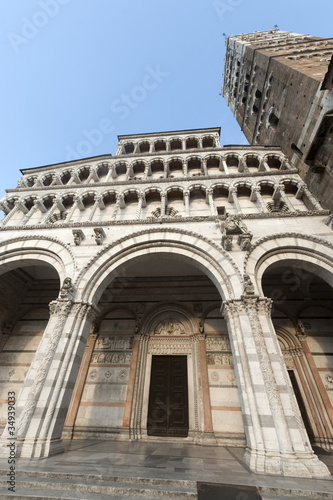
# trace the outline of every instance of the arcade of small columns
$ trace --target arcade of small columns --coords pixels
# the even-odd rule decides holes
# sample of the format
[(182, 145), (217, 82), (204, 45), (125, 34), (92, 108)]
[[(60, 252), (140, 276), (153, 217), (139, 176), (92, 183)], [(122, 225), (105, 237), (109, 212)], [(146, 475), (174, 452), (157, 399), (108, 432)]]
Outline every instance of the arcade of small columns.
[(109, 182), (143, 180), (166, 179), (175, 177), (182, 178), (197, 176), (204, 177), (217, 175), (221, 176), (240, 173), (244, 174), (288, 171), (292, 170), (287, 160), (283, 155), (276, 153), (268, 153), (264, 154), (254, 153), (226, 152), (222, 154), (218, 151), (203, 155), (195, 149), (195, 154), (174, 157), (169, 155), (159, 156), (154, 155), (150, 158), (145, 156), (143, 160), (138, 154), (135, 159), (125, 158), (113, 157), (112, 161), (105, 161), (90, 165), (84, 165), (77, 168), (57, 168), (57, 172), (50, 172), (32, 175), (26, 174), (18, 183), (18, 188), (40, 187), (87, 184), (98, 182)]
[[(211, 216), (222, 215), (226, 212), (233, 214), (252, 213), (266, 213), (274, 210), (274, 202), (282, 202), (285, 211), (295, 212), (297, 210), (321, 210), (321, 207), (308, 189), (305, 183), (296, 178), (294, 180), (282, 178), (278, 179), (262, 180), (254, 184), (238, 180), (232, 183), (219, 183), (208, 186), (197, 184), (191, 184), (185, 188), (181, 186), (170, 186), (164, 190), (159, 187), (150, 187), (143, 190), (128, 188), (121, 192), (109, 189), (103, 192), (86, 191), (82, 194), (75, 193), (57, 194), (46, 194), (42, 197), (32, 196), (25, 198), (16, 197), (2, 202), (1, 206), (6, 215), (0, 223), (1, 227), (9, 224), (12, 217), (16, 214), (14, 225), (27, 225), (32, 218), (32, 224), (36, 223), (40, 224), (52, 222), (52, 217), (57, 211), (58, 217), (54, 220), (64, 219), (68, 222), (75, 222), (72, 217), (77, 208), (82, 214), (82, 220), (90, 221), (99, 220), (106, 208), (111, 207), (107, 215), (110, 220), (124, 219), (143, 219), (154, 216), (154, 211), (158, 210), (157, 217), (172, 216), (190, 217), (194, 209), (194, 215)], [(179, 204), (173, 213), (167, 210), (175, 200), (181, 200), (185, 209), (180, 211)], [(131, 210), (128, 216), (125, 208), (136, 203), (135, 211)], [(153, 202), (152, 213), (148, 211), (150, 202)], [(18, 212), (22, 212), (22, 217), (17, 221)], [(243, 206), (244, 199), (248, 199), (248, 204)], [(204, 202), (203, 205), (197, 206), (198, 202)], [(218, 210), (221, 206), (222, 212)]]

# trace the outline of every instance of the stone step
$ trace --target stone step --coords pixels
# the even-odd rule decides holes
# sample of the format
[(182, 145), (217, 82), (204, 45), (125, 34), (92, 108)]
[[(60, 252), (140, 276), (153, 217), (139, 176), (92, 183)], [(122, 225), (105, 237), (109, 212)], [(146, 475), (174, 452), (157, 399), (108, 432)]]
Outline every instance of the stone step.
[[(143, 497), (147, 500), (156, 500), (156, 497), (144, 496), (129, 496), (109, 494), (110, 495), (98, 494), (94, 494), (90, 493), (86, 495), (80, 492), (63, 492), (59, 491), (47, 492), (43, 490), (29, 490), (29, 491), (17, 489), (15, 493), (8, 492), (3, 494), (0, 488), (0, 498), (3, 500), (55, 500), (59, 499), (64, 500), (122, 500), (142, 500)], [(172, 497), (163, 496), (163, 500), (172, 500)]]
[(8, 491), (8, 487), (6, 482), (8, 478), (4, 475), (0, 476), (0, 498), (24, 499), (27, 500), (31, 498), (45, 499), (64, 498), (68, 500), (72, 499), (83, 498), (91, 499), (104, 497), (110, 499), (110, 495), (114, 498), (118, 497), (156, 499), (156, 498), (188, 500), (197, 499), (197, 491), (195, 482), (170, 480), (164, 479), (132, 478), (105, 476), (82, 475), (47, 473), (35, 473), (21, 472), (17, 475), (15, 493)]
[(293, 490), (277, 488), (259, 488), (262, 500), (317, 500), (333, 500), (333, 493), (316, 491), (304, 490)]

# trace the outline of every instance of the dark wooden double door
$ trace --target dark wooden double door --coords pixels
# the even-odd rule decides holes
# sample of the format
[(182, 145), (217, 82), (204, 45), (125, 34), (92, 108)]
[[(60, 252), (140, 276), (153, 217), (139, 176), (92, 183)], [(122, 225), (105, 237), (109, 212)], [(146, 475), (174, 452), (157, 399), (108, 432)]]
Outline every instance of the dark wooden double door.
[(152, 356), (152, 365), (148, 413), (147, 431), (148, 435), (176, 437), (186, 437), (188, 434), (189, 423), (188, 412), (188, 390), (187, 367), (187, 356)]

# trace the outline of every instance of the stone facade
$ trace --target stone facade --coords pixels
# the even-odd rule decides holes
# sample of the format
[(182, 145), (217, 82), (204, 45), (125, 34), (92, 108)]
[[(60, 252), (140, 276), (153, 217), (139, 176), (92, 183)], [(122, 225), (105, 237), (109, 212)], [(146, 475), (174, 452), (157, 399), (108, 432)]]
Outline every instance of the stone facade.
[(250, 144), (279, 145), (293, 167), (297, 167), (301, 176), (325, 208), (333, 210), (332, 192), (333, 188), (332, 176), (333, 166), (333, 39), (327, 39), (277, 30), (272, 30), (226, 38), (226, 55), (222, 93)]
[[(1, 323), (1, 402), (6, 403), (9, 390), (15, 392), (17, 401), (17, 450), (22, 457), (43, 457), (62, 451), (62, 436), (128, 440), (183, 441), (211, 445), (246, 446), (245, 460), (254, 472), (325, 478), (330, 473), (313, 452), (311, 443), (333, 450), (332, 382), (333, 372), (332, 342), (333, 254), (332, 221), (279, 148), (262, 146), (220, 146), (218, 128), (120, 136), (117, 154), (24, 170), (16, 188), (8, 190), (1, 202), (5, 215), (0, 223)], [(152, 360), (162, 356), (187, 358), (188, 437), (151, 435), (148, 429)], [(6, 413), (0, 414), (4, 440), (7, 436)]]

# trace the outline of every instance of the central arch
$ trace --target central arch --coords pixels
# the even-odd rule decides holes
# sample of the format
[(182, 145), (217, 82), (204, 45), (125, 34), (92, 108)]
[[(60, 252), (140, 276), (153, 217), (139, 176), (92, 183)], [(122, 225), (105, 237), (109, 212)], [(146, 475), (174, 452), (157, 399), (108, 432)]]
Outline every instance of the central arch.
[(241, 274), (237, 265), (228, 252), (211, 240), (193, 232), (182, 230), (158, 229), (138, 232), (125, 237), (106, 247), (95, 256), (91, 260), (85, 267), (85, 271), (76, 279), (77, 286), (82, 292), (82, 299), (87, 302), (96, 304), (111, 276), (121, 277), (122, 273), (121, 269), (128, 261), (152, 254), (167, 254), (170, 258), (176, 256), (184, 261), (190, 262), (193, 266), (199, 269), (213, 282), (220, 294), (222, 300), (229, 300), (242, 294), (242, 281)]
[[(238, 390), (232, 362), (233, 358), (226, 324), (220, 312), (221, 300), (228, 300), (241, 290), (240, 274), (231, 257), (217, 244), (196, 234), (184, 231), (156, 230), (130, 235), (103, 249), (90, 262), (77, 281), (84, 302), (94, 303), (101, 312), (89, 346), (90, 358), (84, 359), (81, 365), (86, 367), (85, 378), (90, 386), (85, 385), (79, 397), (75, 388), (72, 401), (82, 399), (75, 418), (74, 411), (67, 419), (67, 432), (70, 424), (75, 437), (83, 432), (119, 439), (150, 439), (148, 402), (152, 384), (151, 372), (154, 361), (161, 361), (164, 357), (177, 365), (184, 360), (187, 380), (184, 384), (188, 393), (188, 435), (191, 442), (216, 442), (216, 437), (237, 445), (245, 443)], [(96, 426), (94, 403), (104, 408), (104, 416), (95, 429), (89, 430), (89, 422)], [(109, 393), (95, 385), (99, 383), (108, 383)], [(104, 423), (109, 429), (101, 430)], [(209, 287), (209, 299), (205, 298)]]

